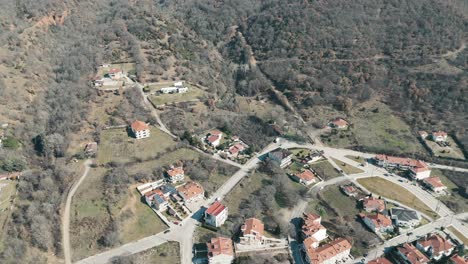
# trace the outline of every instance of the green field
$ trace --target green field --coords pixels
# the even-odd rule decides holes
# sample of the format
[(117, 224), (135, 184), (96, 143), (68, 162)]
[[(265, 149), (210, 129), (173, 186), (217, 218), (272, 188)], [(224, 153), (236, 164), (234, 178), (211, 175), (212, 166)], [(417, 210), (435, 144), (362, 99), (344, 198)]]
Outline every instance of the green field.
[(161, 131), (155, 127), (151, 127), (151, 134), (150, 138), (138, 139), (129, 136), (124, 128), (120, 129), (111, 129), (102, 131), (100, 137), (100, 143), (98, 147), (97, 160), (97, 164), (105, 164), (109, 162), (128, 162), (133, 161), (136, 159), (148, 159), (154, 157), (163, 152), (169, 147), (175, 146), (175, 143), (170, 136)]
[(336, 164), (340, 167), (343, 172), (347, 174), (356, 174), (364, 172), (364, 171), (360, 169), (342, 161), (332, 158), (331, 158), (335, 163)]
[(71, 220), (70, 231), (71, 245), (73, 249), (72, 254), (74, 261), (97, 253), (106, 249), (99, 246), (98, 241), (104, 232), (110, 222), (111, 215), (116, 220), (120, 243), (125, 243), (161, 232), (167, 227), (148, 206), (140, 202), (140, 197), (134, 188), (129, 187), (125, 196), (117, 206), (110, 206), (108, 210), (105, 198), (104, 187), (102, 180), (106, 172), (105, 168), (95, 168), (90, 171), (90, 173), (82, 184), (73, 198), (71, 210)]
[(371, 177), (367, 178), (358, 179), (356, 180), (362, 185), (369, 191), (373, 193), (377, 194), (386, 198), (394, 200), (414, 209), (419, 211), (433, 218), (438, 218), (437, 213), (433, 211), (425, 204), (414, 195), (404, 188), (398, 185), (387, 180), (383, 179), (379, 177)]
[(321, 161), (320, 161), (310, 164), (310, 167), (316, 171), (323, 180), (326, 180), (337, 177), (342, 176), (330, 163), (329, 161), (325, 160)]
[(367, 151), (377, 152), (412, 153), (424, 153), (425, 151), (412, 131), (410, 126), (401, 119), (393, 114), (391, 110), (384, 104), (376, 102), (372, 105), (353, 111), (348, 119), (353, 124), (348, 130), (332, 131), (329, 136), (326, 135), (322, 136), (323, 143), (333, 146), (344, 148), (349, 148), (355, 146), (363, 147)]
[[(196, 100), (205, 94), (205, 92), (199, 88), (191, 85), (187, 85), (188, 89), (188, 92), (184, 93), (164, 94), (153, 94), (148, 97), (154, 105), (162, 105), (167, 104), (184, 102)], [(172, 86), (172, 83), (168, 84)], [(154, 89), (150, 87), (150, 90)], [(164, 86), (161, 87), (165, 87), (165, 84)]]
[(117, 263), (127, 263), (150, 264), (180, 264), (180, 246), (178, 242), (170, 241), (155, 247), (142, 252), (127, 256), (122, 256), (122, 261)]
[(441, 157), (459, 159), (463, 160), (465, 159), (464, 155), (462, 151), (455, 141), (454, 141), (452, 137), (448, 136), (447, 141), (449, 144), (450, 142), (450, 147), (442, 147), (440, 146), (435, 142), (431, 140), (427, 139), (424, 140), (427, 146), (431, 149), (434, 154), (434, 156)]
[(262, 184), (262, 174), (256, 173), (243, 178), (241, 182), (233, 189), (225, 199), (225, 203), (226, 202), (229, 209), (229, 213), (234, 215), (239, 213), (239, 206), (242, 200), (248, 197), (250, 193), (252, 193), (257, 190), (261, 188)]
[(186, 148), (182, 148), (166, 154), (157, 159), (146, 161), (130, 166), (129, 169), (132, 173), (148, 173), (148, 174), (152, 173), (153, 169), (159, 167), (167, 166), (172, 164), (177, 161), (184, 160), (194, 160), (199, 158), (201, 154), (194, 150)]

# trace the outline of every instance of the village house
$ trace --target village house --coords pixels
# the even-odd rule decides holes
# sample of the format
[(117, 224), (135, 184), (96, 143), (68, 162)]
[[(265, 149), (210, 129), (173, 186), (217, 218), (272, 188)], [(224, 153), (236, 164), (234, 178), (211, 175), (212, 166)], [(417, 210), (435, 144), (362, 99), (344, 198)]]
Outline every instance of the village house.
[(441, 181), (440, 178), (435, 176), (436, 177), (431, 177), (424, 179), (423, 178), (423, 183), (430, 189), (434, 192), (436, 193), (440, 193), (444, 192), (447, 188)]
[(124, 73), (122, 69), (112, 68), (114, 69), (110, 69), (108, 72), (109, 77), (113, 79), (114, 80), (118, 80), (124, 77)]
[(349, 123), (345, 120), (341, 118), (337, 118), (333, 120), (329, 123), (329, 125), (331, 128), (342, 129), (346, 129), (349, 125)]
[(433, 234), (423, 238), (416, 241), (416, 247), (420, 250), (426, 253), (431, 259), (438, 260), (445, 256), (449, 256), (454, 250), (454, 245), (448, 240), (444, 238), (438, 234)]
[(403, 243), (405, 244), (400, 245), (395, 248), (395, 259), (397, 264), (424, 264), (429, 263), (429, 259), (420, 251), (414, 246), (408, 243)]
[(303, 244), (303, 248), (306, 254), (305, 258), (307, 263), (314, 264), (334, 264), (348, 261), (351, 260), (350, 253), (351, 247), (352, 247), (348, 240), (343, 238), (339, 238), (327, 244), (323, 245), (319, 247), (314, 247), (314, 244), (306, 243)]
[(131, 129), (136, 139), (140, 139), (149, 137), (150, 135), (150, 130), (148, 125), (142, 121), (136, 120), (131, 125)]
[(446, 132), (440, 131), (436, 131), (438, 132), (432, 132), (431, 137), (433, 141), (438, 142), (444, 142), (446, 141), (448, 136)]
[(268, 158), (274, 162), (275, 162), (282, 168), (284, 168), (288, 166), (292, 163), (292, 159), (293, 153), (286, 149), (278, 148), (268, 153)]
[(184, 185), (178, 188), (177, 191), (180, 197), (183, 199), (184, 203), (191, 203), (200, 200), (204, 198), (204, 191), (203, 187), (199, 184), (195, 182), (189, 182)]
[(379, 258), (372, 260), (366, 263), (369, 264), (392, 264), (392, 262), (386, 258), (384, 257), (379, 257)]
[(312, 241), (315, 241), (317, 244), (324, 240), (328, 237), (326, 228), (322, 225), (321, 224), (321, 217), (318, 215), (310, 213), (309, 214), (303, 213), (303, 223), (301, 231), (301, 234), (304, 239), (308, 238), (312, 238)]
[(455, 264), (468, 264), (468, 256), (463, 257), (458, 255), (459, 254), (457, 254), (453, 255), (450, 259), (450, 262), (448, 263)]
[(421, 138), (422, 139), (426, 139), (428, 137), (428, 133), (425, 131), (419, 131), (418, 133)]
[(258, 245), (263, 243), (264, 239), (263, 235), (264, 233), (264, 224), (258, 219), (254, 218), (250, 218), (245, 221), (245, 222), (241, 227), (242, 236), (240, 238), (240, 244), (249, 245)]
[(188, 92), (188, 88), (184, 86), (183, 82), (176, 82), (172, 85), (174, 86), (166, 87), (164, 87), (160, 89), (160, 92), (164, 94), (179, 93), (184, 93)]
[(394, 220), (396, 225), (402, 227), (408, 227), (413, 228), (418, 225), (420, 224), (421, 218), (421, 217), (418, 212), (414, 211), (414, 210), (396, 207), (390, 209), (390, 214), (392, 219)]
[(388, 233), (393, 232), (394, 228), (393, 229), (392, 219), (389, 217), (385, 215), (380, 213), (375, 213), (377, 214), (364, 215), (366, 214), (360, 214), (361, 219), (367, 227), (375, 233)]
[(372, 196), (368, 197), (366, 197), (362, 199), (361, 200), (363, 208), (366, 212), (381, 212), (386, 209), (385, 205), (385, 201), (381, 199), (376, 198)]
[(240, 143), (236, 143), (228, 148), (229, 155), (232, 157), (236, 157), (245, 150), (245, 146), (244, 145)]
[(311, 170), (307, 169), (301, 172), (293, 174), (291, 174), (291, 178), (295, 181), (302, 184), (306, 185), (306, 186), (311, 184), (317, 182), (317, 178), (316, 176)]
[(229, 264), (233, 262), (234, 258), (234, 253), (232, 240), (228, 238), (220, 237), (215, 238), (211, 238), (210, 242), (206, 244), (208, 249), (208, 258), (209, 264)]
[(204, 213), (204, 215), (205, 223), (212, 226), (217, 227), (219, 227), (224, 224), (224, 223), (227, 219), (228, 215), (228, 208), (218, 201), (215, 201)]
[(177, 183), (175, 182), (183, 181), (185, 176), (184, 171), (182, 167), (172, 167), (172, 165), (170, 169), (166, 171), (167, 180), (172, 183)]
[(421, 180), (430, 176), (431, 171), (427, 165), (423, 161), (405, 158), (396, 157), (384, 155), (378, 155), (374, 158), (378, 165), (382, 167), (387, 167), (403, 169), (407, 169), (412, 177), (418, 180)]
[(340, 190), (346, 195), (350, 197), (356, 197), (358, 193), (358, 191), (356, 187), (350, 184), (346, 184), (348, 185), (342, 185), (340, 186)]
[(161, 211), (167, 209), (168, 205), (168, 201), (166, 197), (165, 197), (160, 189), (155, 189), (153, 190), (148, 192), (144, 194), (146, 203), (151, 207), (154, 207), (156, 210)]
[(214, 147), (215, 147), (219, 146), (222, 138), (223, 134), (221, 131), (217, 130), (214, 130), (209, 132), (205, 139), (208, 144)]

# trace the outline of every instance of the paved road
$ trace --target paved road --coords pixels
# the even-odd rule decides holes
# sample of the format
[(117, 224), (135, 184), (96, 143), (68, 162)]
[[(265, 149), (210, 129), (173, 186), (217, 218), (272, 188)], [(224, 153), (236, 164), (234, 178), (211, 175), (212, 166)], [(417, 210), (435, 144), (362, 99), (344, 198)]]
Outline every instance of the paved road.
[(89, 159), (84, 162), (85, 169), (82, 175), (76, 183), (72, 187), (67, 197), (64, 212), (62, 216), (62, 233), (63, 247), (65, 262), (67, 264), (71, 264), (71, 257), (70, 238), (69, 233), (70, 219), (70, 215), (71, 205), (72, 199), (75, 193), (88, 174), (90, 169), (90, 165), (92, 164), (92, 160)]

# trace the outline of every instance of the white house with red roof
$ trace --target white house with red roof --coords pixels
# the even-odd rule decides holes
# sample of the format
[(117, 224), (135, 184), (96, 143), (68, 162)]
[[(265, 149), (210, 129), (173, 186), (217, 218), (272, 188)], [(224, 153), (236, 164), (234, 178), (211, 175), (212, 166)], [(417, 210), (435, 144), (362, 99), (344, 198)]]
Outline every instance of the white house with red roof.
[(205, 141), (210, 145), (214, 147), (216, 147), (220, 145), (222, 137), (223, 137), (223, 133), (219, 130), (215, 129), (215, 130), (210, 131), (206, 137), (205, 136)]
[(376, 155), (374, 159), (380, 167), (393, 167), (397, 168), (406, 169), (409, 171), (411, 177), (416, 179), (421, 180), (430, 176), (431, 171), (427, 164), (420, 160), (390, 156), (381, 154), (382, 155)]
[(433, 234), (421, 239), (417, 240), (416, 247), (420, 250), (426, 253), (431, 259), (438, 260), (445, 256), (449, 256), (455, 248), (453, 244), (450, 241), (438, 234)]
[(301, 230), (301, 234), (303, 238), (311, 238), (317, 243), (319, 243), (327, 238), (327, 229), (322, 225), (321, 224), (321, 218), (319, 215), (311, 213), (304, 213), (303, 216), (303, 224)]
[(460, 256), (457, 254), (453, 255), (450, 259), (450, 263), (455, 264), (468, 264), (468, 256), (463, 256), (465, 257)]
[(184, 179), (185, 174), (183, 168), (181, 167), (171, 167), (170, 169), (166, 171), (167, 178), (169, 182), (173, 183), (181, 181), (185, 180)]
[(307, 186), (318, 181), (318, 179), (316, 175), (310, 170), (307, 169), (300, 172), (293, 174), (291, 174), (291, 177), (293, 180), (303, 184)]
[(448, 188), (442, 182), (439, 177), (435, 176), (433, 177), (431, 177), (423, 179), (423, 183), (434, 192), (439, 193), (445, 192), (444, 191)]
[(208, 258), (209, 264), (229, 264), (233, 262), (234, 256), (233, 243), (231, 239), (222, 237), (218, 237), (216, 238), (211, 238), (211, 242), (207, 243), (208, 253)]
[(364, 224), (375, 233), (385, 233), (392, 232), (394, 229), (393, 225), (392, 220), (390, 217), (380, 213), (375, 213), (377, 214), (361, 214), (359, 215)]
[(363, 209), (367, 212), (381, 212), (386, 209), (385, 202), (383, 199), (380, 199), (376, 198), (372, 196), (370, 197), (366, 197), (361, 199), (362, 205), (363, 205)]
[(348, 127), (349, 125), (349, 123), (345, 120), (341, 118), (337, 118), (331, 121), (330, 121), (329, 125), (331, 128), (344, 129)]
[(246, 149), (246, 148), (243, 144), (239, 143), (235, 143), (235, 144), (229, 147), (228, 150), (230, 156), (232, 157), (236, 157)]
[(219, 201), (215, 201), (204, 213), (205, 217), (205, 223), (212, 226), (217, 227), (219, 227), (224, 224), (224, 223), (227, 219), (228, 215), (228, 208), (220, 202)]
[(241, 227), (242, 236), (240, 238), (240, 244), (247, 245), (258, 245), (263, 243), (264, 239), (264, 224), (258, 219), (254, 218), (250, 218), (245, 221), (245, 222)]
[(135, 120), (131, 125), (131, 129), (136, 139), (148, 138), (150, 135), (150, 130), (148, 124), (138, 120)]
[(448, 134), (446, 132), (440, 131), (434, 131), (436, 132), (432, 132), (431, 136), (432, 140), (434, 140), (436, 142), (445, 142), (447, 140)]
[(112, 68), (114, 69), (110, 69), (108, 72), (109, 77), (110, 77), (115, 80), (116, 80), (120, 79), (124, 77), (124, 73), (122, 69)]
[(339, 238), (317, 248), (313, 242), (306, 239), (303, 244), (303, 249), (305, 252), (305, 259), (307, 263), (312, 264), (330, 264), (345, 263), (352, 260), (350, 256), (350, 251), (352, 247), (349, 241), (343, 238)]

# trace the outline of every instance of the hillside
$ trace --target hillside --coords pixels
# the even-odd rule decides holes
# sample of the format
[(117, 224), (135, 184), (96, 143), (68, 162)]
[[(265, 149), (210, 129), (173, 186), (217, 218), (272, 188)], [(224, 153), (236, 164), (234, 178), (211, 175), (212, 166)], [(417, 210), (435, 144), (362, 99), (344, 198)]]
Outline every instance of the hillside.
[[(0, 263), (58, 263), (62, 261), (60, 225), (60, 206), (71, 184), (79, 173), (78, 166), (71, 161), (84, 141), (94, 139), (102, 127), (139, 118), (154, 122), (142, 106), (138, 91), (128, 91), (115, 108), (104, 110), (90, 81), (100, 64), (115, 62), (135, 62), (135, 77), (143, 83), (163, 81), (186, 80), (206, 90), (195, 107), (186, 104), (168, 108), (160, 117), (173, 133), (181, 136), (186, 132), (200, 133), (214, 127), (227, 127), (256, 149), (260, 149), (281, 132), (286, 137), (303, 139), (335, 116), (349, 117), (360, 128), (367, 127), (367, 122), (357, 123), (375, 109), (374, 105), (382, 105), (383, 113), (392, 115), (391, 122), (401, 126), (400, 131), (407, 141), (416, 140), (416, 131), (442, 129), (455, 135), (468, 147), (466, 124), (468, 120), (468, 43), (468, 10), (462, 1), (423, 0), (353, 1), (304, 1), (282, 0), (259, 1), (237, 0), (226, 1), (196, 0), (172, 1), (126, 0), (16, 0), (0, 4), (0, 125), (9, 124), (4, 133), (12, 144), (0, 149), (0, 172), (27, 170), (18, 185), (18, 196), (3, 225), (3, 242), (0, 251)], [(395, 143), (395, 154), (419, 151), (421, 147), (400, 147)], [(385, 115), (370, 115), (380, 123), (385, 125)], [(384, 147), (363, 146), (371, 150), (390, 151)], [(427, 158), (426, 153), (411, 153)]]

